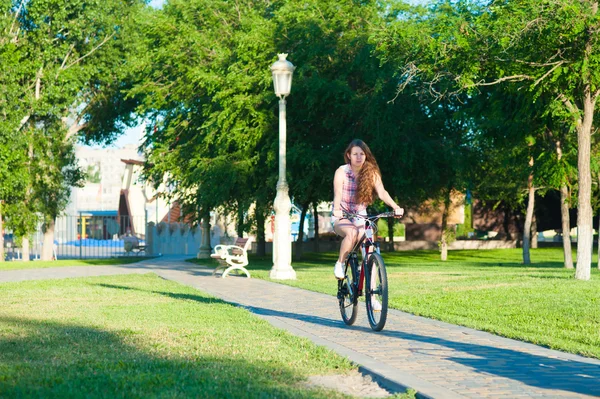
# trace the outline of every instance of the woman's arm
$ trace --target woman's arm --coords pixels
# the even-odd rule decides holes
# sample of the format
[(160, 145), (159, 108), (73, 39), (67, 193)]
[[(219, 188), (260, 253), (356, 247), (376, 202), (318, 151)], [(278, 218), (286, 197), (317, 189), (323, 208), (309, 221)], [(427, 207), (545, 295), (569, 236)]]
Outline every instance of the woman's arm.
[(341, 208), (341, 204), (343, 185), (344, 177), (345, 171), (344, 173), (343, 167), (339, 167), (334, 176), (334, 189), (333, 212), (333, 216), (340, 218), (343, 216)]
[(375, 177), (375, 190), (379, 198), (385, 203), (392, 208), (397, 215), (402, 216), (404, 212), (403, 208), (399, 207), (392, 198), (384, 187), (380, 176), (377, 174)]

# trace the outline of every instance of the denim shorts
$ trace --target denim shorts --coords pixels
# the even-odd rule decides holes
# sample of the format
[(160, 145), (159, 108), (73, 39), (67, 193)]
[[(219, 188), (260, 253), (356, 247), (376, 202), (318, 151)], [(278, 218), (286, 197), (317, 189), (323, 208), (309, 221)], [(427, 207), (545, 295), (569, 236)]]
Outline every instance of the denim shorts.
[[(365, 220), (360, 218), (349, 218), (351, 219), (347, 219), (352, 222), (357, 227), (364, 227), (365, 223)], [(331, 225), (334, 232), (335, 232), (334, 225), (335, 227), (335, 222), (339, 219), (332, 214), (331, 217)], [(364, 211), (359, 211), (358, 214), (366, 216), (367, 214), (366, 210), (362, 210)]]

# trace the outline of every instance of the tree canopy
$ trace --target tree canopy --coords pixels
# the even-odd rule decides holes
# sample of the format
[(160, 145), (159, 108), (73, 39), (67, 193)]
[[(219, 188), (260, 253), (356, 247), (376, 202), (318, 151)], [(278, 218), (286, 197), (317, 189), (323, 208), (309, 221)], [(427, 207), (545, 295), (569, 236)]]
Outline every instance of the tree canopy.
[(73, 155), (74, 142), (111, 143), (124, 129), (142, 119), (147, 121), (145, 177), (157, 186), (167, 183), (169, 196), (181, 203), (187, 216), (197, 220), (218, 207), (247, 219), (243, 212), (255, 203), (256, 219), (262, 221), (271, 209), (277, 178), (277, 99), (273, 92), (269, 67), (281, 52), (297, 67), (287, 104), (288, 142), (287, 174), (292, 200), (304, 210), (318, 202), (331, 200), (333, 172), (343, 161), (343, 150), (354, 137), (367, 141), (379, 163), (386, 188), (402, 205), (411, 206), (431, 199), (444, 204), (452, 191), (470, 191), (483, 200), (502, 201), (515, 209), (525, 209), (533, 191), (561, 190), (563, 201), (578, 205), (578, 241), (577, 278), (589, 278), (592, 233), (592, 170), (598, 166), (592, 135), (599, 88), (598, 1), (592, 0), (432, 1), (422, 8), (393, 0), (259, 0), (171, 0), (156, 10), (137, 0), (80, 0), (73, 2), (4, 0), (0, 28), (3, 32), (0, 56), (5, 70), (0, 77), (0, 179), (0, 213), (12, 227), (26, 234), (40, 217), (48, 224), (62, 211), (70, 188), (82, 180)]

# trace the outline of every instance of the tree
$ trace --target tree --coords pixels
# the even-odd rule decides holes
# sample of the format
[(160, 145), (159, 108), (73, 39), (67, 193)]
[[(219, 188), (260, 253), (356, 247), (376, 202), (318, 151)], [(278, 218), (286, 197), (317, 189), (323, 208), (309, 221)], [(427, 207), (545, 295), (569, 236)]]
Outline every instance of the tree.
[(387, 5), (374, 1), (357, 2), (347, 1), (308, 1), (300, 9), (295, 2), (289, 2), (279, 10), (274, 18), (283, 33), (278, 47), (286, 49), (297, 66), (290, 102), (289, 123), (292, 127), (289, 142), (290, 191), (295, 201), (305, 210), (310, 202), (331, 201), (333, 172), (344, 161), (343, 152), (347, 144), (354, 138), (360, 138), (367, 142), (377, 159), (382, 171), (384, 184), (393, 197), (405, 206), (417, 203), (438, 194), (440, 187), (442, 171), (447, 169), (447, 164), (438, 163), (432, 153), (443, 146), (440, 137), (429, 132), (439, 132), (439, 120), (430, 117), (431, 110), (411, 93), (397, 93), (396, 63), (382, 61), (375, 53), (376, 46), (370, 39), (376, 30), (394, 20), (397, 15), (388, 12)]
[[(110, 0), (102, 2), (83, 0), (67, 3), (56, 1), (34, 1), (7, 1), (2, 3), (3, 13), (11, 22), (3, 25), (9, 45), (3, 49), (3, 54), (9, 56), (15, 69), (1, 77), (5, 120), (25, 142), (10, 149), (19, 151), (27, 157), (26, 172), (30, 177), (21, 196), (24, 205), (19, 209), (31, 216), (14, 220), (32, 220), (42, 213), (45, 229), (44, 247), (41, 259), (51, 259), (54, 219), (64, 208), (71, 186), (80, 180), (71, 148), (78, 136), (89, 132), (87, 141), (111, 141), (118, 131), (116, 124), (111, 129), (95, 126), (94, 112), (107, 87), (118, 84), (125, 60), (123, 56), (131, 47), (134, 25), (131, 20), (131, 15), (143, 6), (143, 1)], [(28, 235), (35, 223), (28, 222), (17, 229), (24, 233), (24, 248), (27, 249)], [(24, 252), (24, 259), (29, 259), (28, 254)]]
[[(24, 135), (19, 133), (17, 129), (24, 115), (21, 109), (20, 97), (22, 92), (20, 81), (22, 72), (21, 62), (25, 57), (23, 48), (18, 45), (18, 27), (16, 23), (14, 14), (10, 12), (3, 12), (0, 16), (0, 29), (2, 33), (0, 40), (0, 60), (4, 68), (2, 83), (0, 87), (0, 221), (0, 262), (4, 261), (4, 227), (12, 227), (9, 219), (15, 204), (23, 203), (25, 189), (29, 184), (30, 176), (26, 167), (26, 151), (27, 147)], [(12, 6), (11, 1), (2, 1), (0, 6), (4, 10)]]
[(274, 59), (276, 52), (268, 38), (273, 36), (273, 27), (267, 18), (272, 8), (268, 2), (254, 2), (246, 1), (235, 3), (220, 1), (199, 0), (195, 1), (174, 1), (166, 4), (163, 10), (150, 13), (141, 27), (145, 37), (146, 54), (139, 62), (140, 75), (132, 76), (127, 97), (137, 103), (136, 114), (151, 121), (144, 145), (147, 161), (144, 175), (158, 186), (166, 180), (178, 189), (171, 194), (181, 204), (187, 216), (197, 221), (208, 210), (219, 207), (225, 211), (239, 215), (240, 208), (244, 213), (251, 203), (257, 202), (257, 211), (264, 215), (267, 206), (265, 199), (272, 196), (275, 186), (274, 174), (275, 166), (275, 116), (273, 112), (276, 101), (270, 89), (271, 81), (267, 61)]
[(488, 28), (492, 39), (491, 54), (498, 58), (508, 52), (509, 58), (492, 61), (497, 68), (505, 68), (507, 72), (490, 83), (506, 80), (530, 82), (527, 87), (537, 95), (547, 94), (560, 102), (554, 106), (554, 117), (561, 121), (569, 120), (577, 131), (578, 147), (578, 240), (576, 278), (586, 280), (590, 278), (592, 239), (591, 179), (590, 162), (591, 130), (593, 123), (595, 105), (600, 92), (597, 88), (600, 82), (598, 71), (600, 43), (596, 33), (600, 25), (598, 17), (598, 2), (593, 0), (576, 2), (566, 1), (529, 1), (523, 0), (502, 5), (494, 1), (482, 19), (483, 25)]
[[(576, 278), (587, 280), (590, 276), (592, 229), (590, 154), (590, 141), (595, 105), (599, 94), (598, 53), (598, 2), (594, 0), (571, 1), (567, 0), (518, 0), (510, 2), (492, 1), (485, 6), (473, 1), (439, 2), (432, 8), (435, 17), (418, 43), (429, 43), (428, 51), (417, 52), (416, 62), (405, 64), (405, 80), (421, 79), (425, 83), (436, 82), (443, 78), (455, 83), (433, 93), (438, 97), (455, 93), (508, 82), (513, 82), (530, 91), (533, 99), (543, 95), (557, 100), (551, 107), (553, 118), (558, 122), (568, 122), (577, 130), (578, 146), (578, 242)], [(387, 37), (386, 45), (395, 44), (397, 38)], [(422, 87), (432, 87), (429, 83)]]
[(127, 98), (137, 103), (136, 114), (150, 120), (145, 147), (147, 158), (146, 177), (159, 185), (167, 178), (178, 189), (174, 194), (188, 215), (199, 217), (198, 210), (220, 208), (233, 213), (253, 203), (257, 203), (257, 224), (270, 209), (276, 183), (277, 141), (276, 97), (272, 94), (268, 60), (274, 61), (276, 52), (288, 52), (290, 59), (297, 65), (292, 92), (288, 99), (288, 168), (291, 198), (304, 210), (318, 201), (331, 200), (333, 171), (343, 162), (343, 152), (349, 140), (359, 137), (368, 142), (382, 165), (385, 187), (404, 204), (415, 203), (437, 194), (444, 183), (442, 176), (448, 164), (436, 161), (436, 151), (444, 147), (444, 137), (436, 133), (441, 122), (430, 117), (431, 110), (414, 96), (397, 92), (396, 64), (373, 57), (374, 45), (368, 41), (373, 28), (395, 17), (386, 13), (386, 6), (374, 1), (309, 1), (299, 8), (296, 2), (227, 2), (215, 0), (196, 0), (191, 2), (173, 1), (162, 10), (152, 13), (142, 25), (147, 49), (137, 68), (142, 73), (131, 78)]

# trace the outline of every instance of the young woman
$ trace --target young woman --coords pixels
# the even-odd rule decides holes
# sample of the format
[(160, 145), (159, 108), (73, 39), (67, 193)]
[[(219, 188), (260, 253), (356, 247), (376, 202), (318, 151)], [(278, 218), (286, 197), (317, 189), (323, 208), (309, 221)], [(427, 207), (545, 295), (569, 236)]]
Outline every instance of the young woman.
[(339, 167), (334, 175), (334, 196), (332, 218), (332, 222), (335, 233), (343, 238), (340, 248), (339, 257), (334, 268), (334, 274), (337, 279), (344, 279), (343, 261), (362, 234), (364, 226), (364, 220), (351, 220), (343, 218), (342, 210), (365, 215), (367, 206), (373, 202), (375, 193), (385, 203), (392, 208), (398, 217), (403, 216), (404, 210), (396, 204), (384, 187), (382, 182), (381, 175), (378, 165), (368, 146), (361, 140), (355, 139), (348, 146), (344, 154), (346, 164)]

